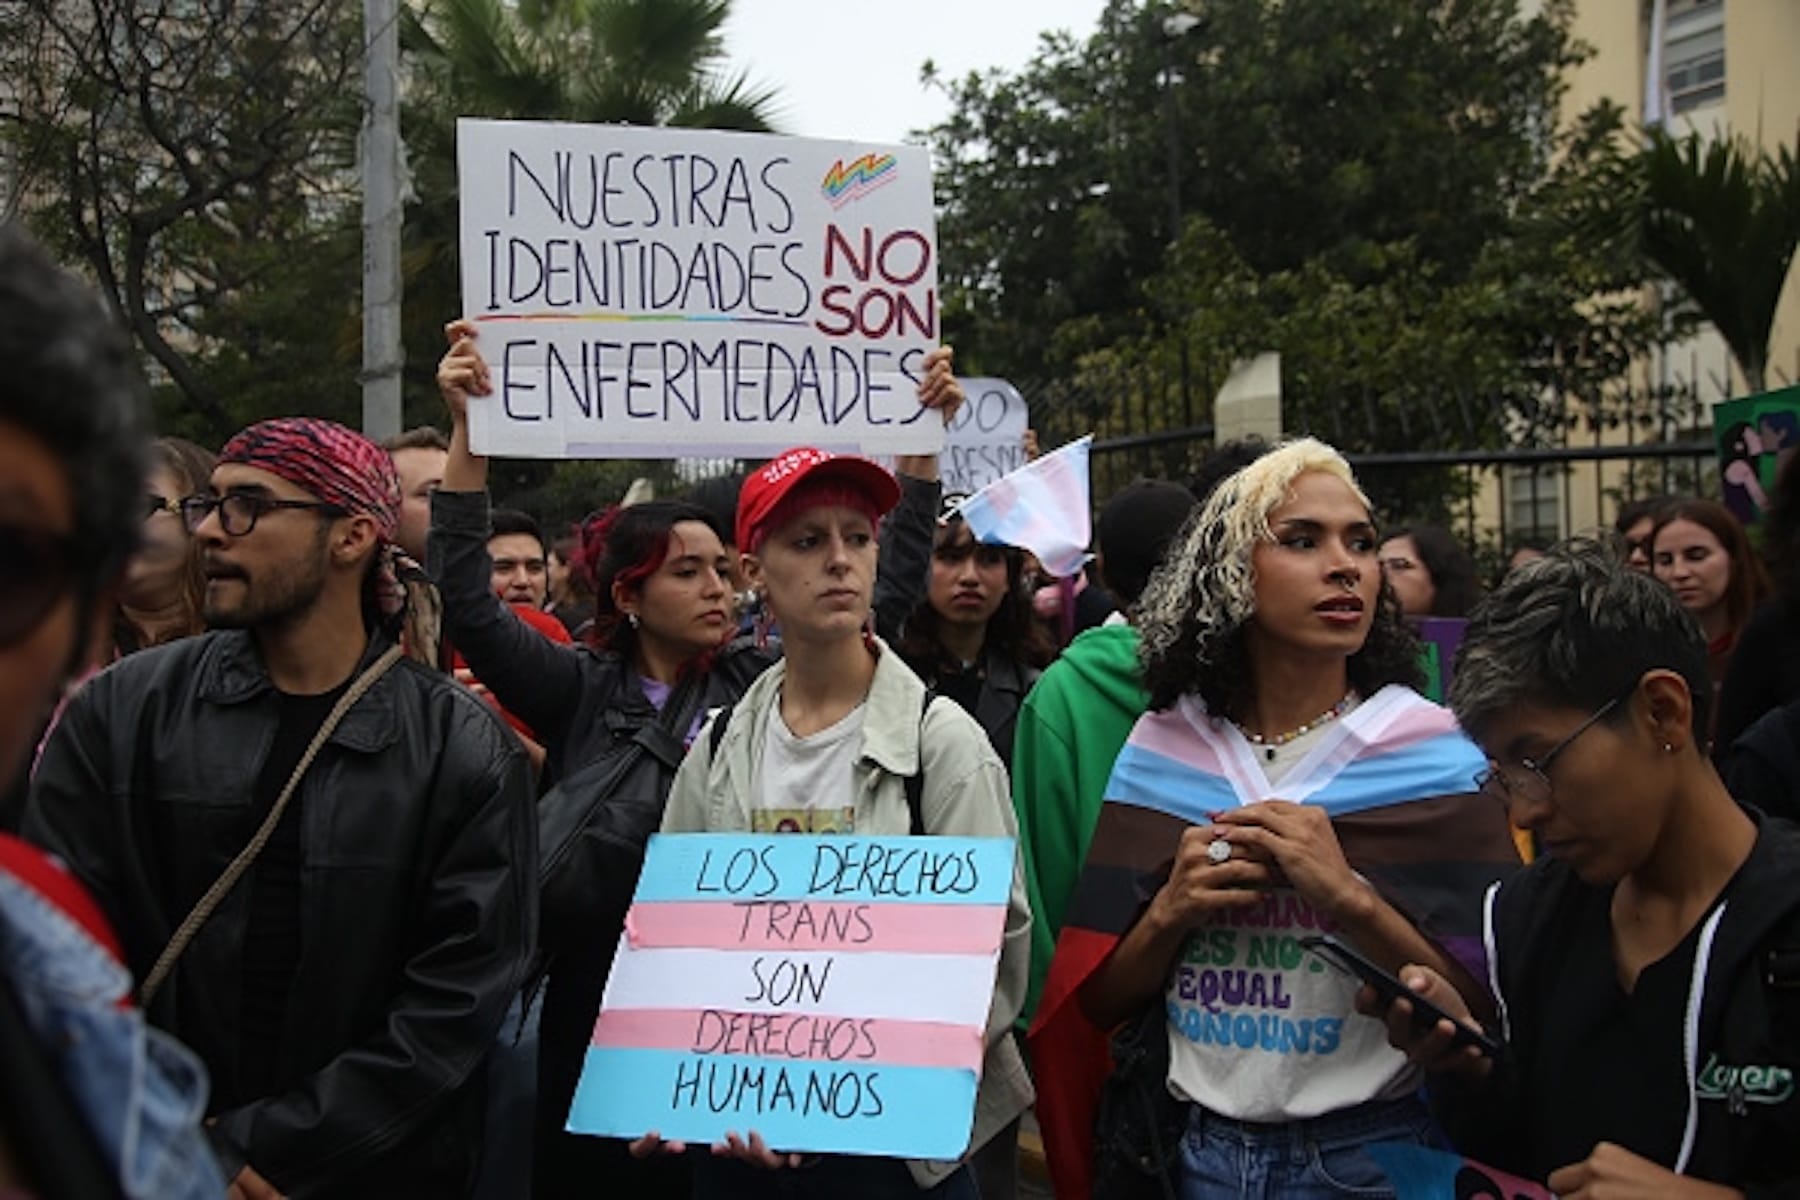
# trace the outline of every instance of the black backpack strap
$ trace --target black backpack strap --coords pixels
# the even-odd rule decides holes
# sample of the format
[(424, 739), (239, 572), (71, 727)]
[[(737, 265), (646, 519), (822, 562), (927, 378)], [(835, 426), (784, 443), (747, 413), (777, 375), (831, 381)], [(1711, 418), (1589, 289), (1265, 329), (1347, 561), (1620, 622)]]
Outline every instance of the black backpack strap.
[(726, 705), (720, 709), (713, 719), (709, 732), (709, 760), (716, 757), (729, 723), (734, 705)]
[(903, 781), (909, 812), (909, 835), (921, 836), (926, 834), (923, 812), (924, 769), (923, 764), (924, 753), (923, 734), (924, 721), (935, 698), (934, 692), (929, 688), (924, 692), (920, 715), (920, 764), (917, 772), (904, 777)]
[[(923, 697), (920, 718), (921, 737), (920, 770), (902, 778), (909, 812), (909, 835), (920, 836), (926, 833), (922, 807), (924, 786), (922, 734), (924, 721), (935, 696), (928, 688)], [(709, 732), (709, 758), (716, 758), (730, 719), (733, 706), (727, 705), (719, 710), (712, 722)]]

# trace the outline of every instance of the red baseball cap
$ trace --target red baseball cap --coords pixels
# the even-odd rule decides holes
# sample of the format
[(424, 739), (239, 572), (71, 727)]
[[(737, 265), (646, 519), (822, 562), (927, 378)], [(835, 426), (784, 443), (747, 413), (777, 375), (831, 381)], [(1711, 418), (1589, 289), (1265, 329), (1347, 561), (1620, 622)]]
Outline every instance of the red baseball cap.
[(789, 493), (804, 481), (835, 480), (867, 495), (879, 515), (889, 512), (900, 500), (900, 487), (893, 475), (874, 461), (852, 455), (835, 455), (809, 446), (786, 451), (747, 476), (740, 492), (735, 525), (736, 544), (741, 552), (749, 552), (755, 532)]

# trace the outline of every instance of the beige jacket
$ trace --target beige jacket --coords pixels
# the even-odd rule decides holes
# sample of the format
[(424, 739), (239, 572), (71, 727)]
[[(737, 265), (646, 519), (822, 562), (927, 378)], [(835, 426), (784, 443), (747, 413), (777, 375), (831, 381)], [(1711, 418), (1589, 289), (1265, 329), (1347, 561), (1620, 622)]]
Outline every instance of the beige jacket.
[[(920, 720), (925, 684), (884, 644), (868, 696), (859, 758), (854, 769), (856, 833), (905, 837), (911, 826), (903, 779), (923, 769), (922, 816), (931, 835), (1018, 838), (1007, 777), (979, 724), (954, 702), (939, 697)], [(744, 831), (750, 829), (751, 790), (785, 674), (785, 662), (764, 671), (736, 705), (715, 759), (711, 755), (710, 719), (674, 779), (662, 827), (664, 832)], [(1009, 1031), (1020, 1010), (1027, 986), (1031, 919), (1020, 861), (1015, 851), (1015, 866), (971, 1139), (963, 1159), (1020, 1115), (1032, 1103), (1033, 1091), (1020, 1054)], [(958, 1167), (958, 1162), (912, 1161), (907, 1164), (920, 1188), (933, 1187)]]

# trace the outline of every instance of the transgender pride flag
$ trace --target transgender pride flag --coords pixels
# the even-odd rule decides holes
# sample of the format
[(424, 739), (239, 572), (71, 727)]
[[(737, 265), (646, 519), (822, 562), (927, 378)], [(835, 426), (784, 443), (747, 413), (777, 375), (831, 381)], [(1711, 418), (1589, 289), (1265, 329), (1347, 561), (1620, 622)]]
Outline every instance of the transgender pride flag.
[(958, 1159), (969, 1141), (1014, 863), (1012, 839), (819, 837), (796, 834), (662, 834), (652, 837), (566, 1125), (571, 1132), (631, 1138), (653, 1130), (670, 1140), (712, 1144), (754, 1130), (775, 1148), (939, 1160)]
[(1091, 534), (1091, 487), (1089, 462), (1091, 434), (1047, 454), (989, 484), (965, 501), (958, 511), (980, 542), (1021, 547), (1035, 554), (1050, 574), (1059, 577), (1075, 576), (1086, 560)]

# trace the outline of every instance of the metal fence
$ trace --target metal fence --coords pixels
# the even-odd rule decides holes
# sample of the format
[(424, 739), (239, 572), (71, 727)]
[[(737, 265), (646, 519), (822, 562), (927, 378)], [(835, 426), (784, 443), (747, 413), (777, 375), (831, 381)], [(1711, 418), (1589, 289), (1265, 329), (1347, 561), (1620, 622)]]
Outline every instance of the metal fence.
[[(1718, 476), (1708, 405), (1694, 388), (1642, 384), (1616, 386), (1592, 397), (1553, 392), (1531, 397), (1460, 394), (1370, 395), (1350, 391), (1327, 397), (1285, 397), (1283, 419), (1287, 435), (1314, 435), (1342, 449), (1387, 522), (1429, 520), (1453, 526), (1490, 559), (1523, 542), (1551, 541), (1589, 526), (1610, 523), (1620, 503), (1656, 494), (1718, 494)], [(1028, 381), (1020, 386), (1046, 449), (1092, 432), (1094, 493), (1097, 503), (1136, 477), (1188, 480), (1215, 442), (1211, 396), (1224, 378), (1221, 363), (1197, 364), (1185, 390), (1178, 375), (1149, 366), (1122, 368), (1079, 380)]]

